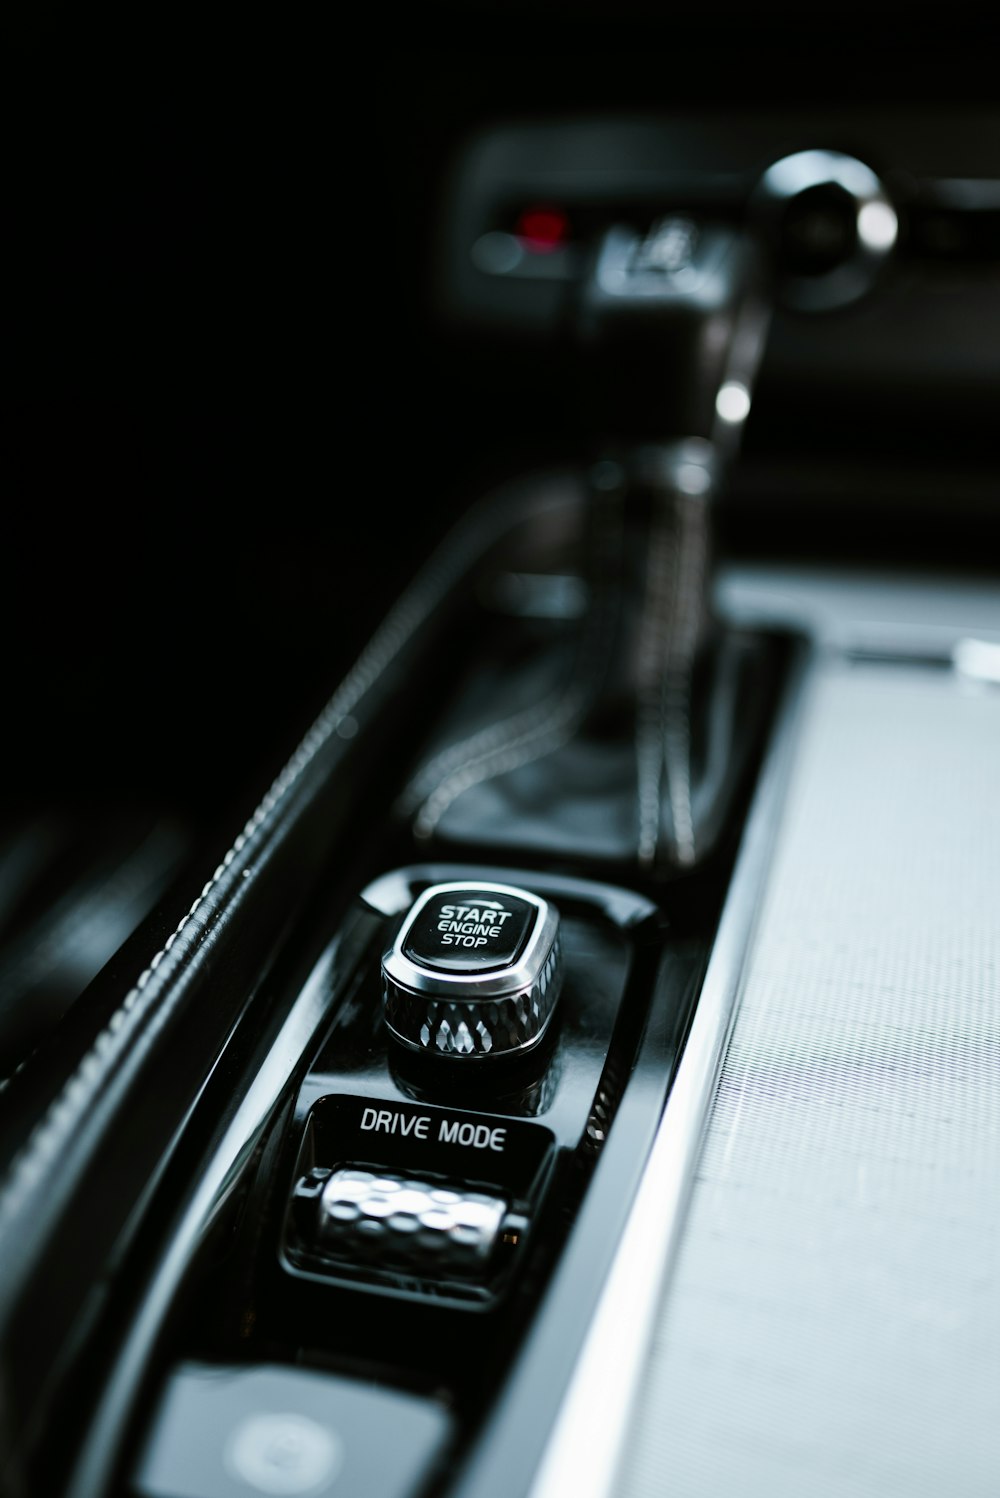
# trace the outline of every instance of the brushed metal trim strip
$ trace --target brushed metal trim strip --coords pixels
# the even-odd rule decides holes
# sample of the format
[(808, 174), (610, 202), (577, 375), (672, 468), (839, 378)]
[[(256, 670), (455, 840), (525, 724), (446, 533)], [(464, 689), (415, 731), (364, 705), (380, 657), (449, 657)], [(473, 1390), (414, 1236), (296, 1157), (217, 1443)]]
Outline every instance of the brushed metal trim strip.
[(655, 1310), (671, 1271), (712, 1100), (738, 1006), (747, 952), (755, 929), (804, 706), (818, 654), (805, 648), (791, 671), (781, 703), (775, 733), (765, 759), (689, 1035), (656, 1137), (615, 1257), (530, 1492), (530, 1498), (611, 1498), (633, 1400), (653, 1330)]

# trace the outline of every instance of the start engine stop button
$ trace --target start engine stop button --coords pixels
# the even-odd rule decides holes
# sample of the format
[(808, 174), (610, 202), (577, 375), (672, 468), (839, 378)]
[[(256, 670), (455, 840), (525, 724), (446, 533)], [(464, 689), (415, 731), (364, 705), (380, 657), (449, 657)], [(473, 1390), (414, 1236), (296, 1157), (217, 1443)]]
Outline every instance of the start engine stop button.
[(459, 882), (432, 886), (416, 900), (382, 962), (386, 1023), (393, 1038), (412, 1050), (448, 1057), (487, 1057), (525, 1050), (539, 1041), (549, 1022), (561, 988), (562, 970), (558, 915), (553, 906), (529, 890), (495, 883)]
[(538, 907), (519, 896), (484, 890), (481, 886), (464, 886), (458, 890), (431, 891), (410, 923), (403, 951), (415, 963), (444, 972), (463, 973), (491, 972), (511, 967), (521, 955), (538, 918)]

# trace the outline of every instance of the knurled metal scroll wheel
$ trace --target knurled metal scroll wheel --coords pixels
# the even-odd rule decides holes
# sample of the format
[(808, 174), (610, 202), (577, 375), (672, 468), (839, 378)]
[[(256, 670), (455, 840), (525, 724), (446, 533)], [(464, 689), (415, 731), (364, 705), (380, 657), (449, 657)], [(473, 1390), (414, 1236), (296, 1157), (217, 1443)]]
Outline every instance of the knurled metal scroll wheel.
[(538, 1043), (551, 1020), (560, 993), (563, 974), (558, 912), (547, 901), (524, 889), (496, 883), (461, 882), (435, 885), (424, 892), (413, 905), (382, 961), (386, 1024), (393, 1039), (410, 1050), (434, 1056), (479, 1060), (522, 1053)]

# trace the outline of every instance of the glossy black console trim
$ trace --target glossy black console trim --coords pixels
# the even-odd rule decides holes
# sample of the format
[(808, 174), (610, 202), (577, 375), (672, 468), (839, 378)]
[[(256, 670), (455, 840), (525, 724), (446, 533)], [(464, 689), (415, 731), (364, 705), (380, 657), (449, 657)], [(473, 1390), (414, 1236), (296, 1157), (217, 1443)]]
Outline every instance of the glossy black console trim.
[[(614, 884), (562, 874), (556, 875), (540, 870), (532, 870), (521, 877), (530, 880), (531, 886), (545, 896), (554, 898), (557, 893), (594, 905), (609, 922), (623, 931), (633, 931), (656, 915), (657, 907), (648, 897)], [(411, 880), (433, 884), (447, 882), (457, 868), (469, 866), (452, 862), (424, 862), (411, 868), (394, 870), (372, 881), (361, 893), (361, 899), (371, 908), (386, 916), (402, 914), (408, 907), (412, 896)], [(477, 862), (476, 868), (483, 878), (498, 881), (510, 879), (510, 865), (488, 865)]]
[(452, 1498), (513, 1498), (527, 1489), (568, 1379), (592, 1308), (610, 1265), (674, 1076), (684, 1030), (676, 1028), (677, 1011), (666, 996), (685, 991), (684, 1018), (688, 1019), (703, 969), (703, 954), (693, 949), (684, 958), (665, 956), (659, 966), (646, 1029), (632, 1071), (576, 1221), (507, 1382), (455, 1482), (442, 1490)]
[[(259, 1056), (244, 1095), (235, 1097), (217, 1128), (211, 1150), (193, 1176), (189, 1194), (166, 1234), (130, 1319), (74, 1467), (66, 1498), (87, 1498), (106, 1490), (116, 1472), (137, 1404), (151, 1392), (151, 1377), (155, 1379), (160, 1345), (169, 1334), (191, 1273), (211, 1244), (213, 1235), (226, 1220), (238, 1216), (241, 1193), (257, 1171), (262, 1150), (273, 1150), (307, 1067), (340, 1004), (354, 993), (358, 968), (381, 952), (388, 917), (379, 907), (379, 891), (408, 889), (404, 909), (412, 897), (411, 881), (435, 883), (457, 876), (456, 865), (416, 865), (374, 882), (353, 902), (334, 939), (328, 943), (297, 992), (274, 1038), (261, 1034)], [(589, 905), (632, 942), (647, 946), (656, 940), (660, 927), (658, 908), (642, 895), (600, 884), (533, 874), (530, 881), (546, 896), (559, 891)], [(497, 878), (510, 870), (485, 870)], [(284, 1179), (275, 1154), (273, 1169)]]
[[(46, 1114), (11, 1166), (0, 1199), (0, 1252), (4, 1266), (0, 1295), (0, 1486), (17, 1495), (43, 1483), (46, 1491), (61, 1491), (78, 1446), (95, 1481), (74, 1478), (76, 1495), (97, 1492), (115, 1457), (110, 1444), (99, 1451), (108, 1404), (102, 1381), (126, 1391), (115, 1370), (133, 1344), (125, 1310), (146, 1304), (148, 1285), (172, 1253), (173, 1233), (190, 1205), (190, 1181), (198, 1179), (210, 1127), (219, 1135), (232, 1119), (219, 1089), (248, 1087), (262, 1062), (248, 1062), (261, 1016), (277, 1030), (287, 1014), (267, 987), (273, 965), (298, 943), (302, 906), (318, 885), (332, 890), (341, 915), (353, 885), (375, 862), (358, 836), (358, 789), (370, 786), (414, 695), (421, 687), (431, 648), (498, 543), (528, 517), (562, 533), (576, 518), (577, 491), (559, 474), (540, 496), (536, 484), (492, 497), (451, 539), (391, 615), (171, 934), (165, 937), (159, 913), (128, 950), (159, 948), (135, 983), (128, 968), (115, 963), (80, 1006), (81, 1020)], [(642, 898), (598, 885), (619, 913)], [(55, 1423), (63, 1433), (57, 1448), (46, 1436)]]
[(379, 922), (367, 912), (355, 912), (332, 941), (299, 994), (215, 1147), (171, 1233), (130, 1325), (74, 1471), (67, 1498), (88, 1498), (104, 1489), (154, 1347), (184, 1279), (216, 1221), (236, 1191), (288, 1096), (291, 1080), (378, 928)]
[[(333, 860), (338, 845), (360, 846), (359, 808), (383, 762), (399, 751), (399, 726), (434, 661), (433, 647), (472, 591), (481, 568), (530, 512), (526, 494), (514, 488), (473, 508), (404, 593), (200, 891), (165, 940), (162, 913), (156, 912), (129, 950), (153, 952), (139, 976), (114, 962), (80, 1003), (73, 1041), (51, 1072), (46, 1106), (0, 1181), (0, 1465), (0, 1487), (16, 1494), (30, 1489), (40, 1462), (51, 1490), (53, 1447), (45, 1438), (59, 1400), (78, 1422), (95, 1389), (94, 1343), (136, 1234), (149, 1219), (153, 1195), (187, 1131), (193, 1111), (228, 1048), (268, 966), (287, 940), (291, 923), (319, 882), (345, 883), (351, 871)], [(561, 525), (573, 499), (556, 483), (535, 507)], [(181, 678), (164, 690), (161, 710), (169, 713), (173, 694), (184, 695)], [(65, 1423), (64, 1452), (78, 1435)]]
[[(382, 1007), (376, 953), (366, 982), (334, 1018), (300, 1088), (289, 1144), (288, 1189), (318, 1168), (342, 1167), (407, 1172), (502, 1195), (524, 1220), (517, 1253), (476, 1284), (464, 1284), (430, 1271), (423, 1286), (415, 1269), (404, 1274), (325, 1258), (309, 1229), (314, 1218), (311, 1191), (291, 1202), (277, 1254), (286, 1276), (323, 1286), (425, 1305), (429, 1297), (437, 1309), (493, 1310), (510, 1289), (556, 1175), (574, 1203), (600, 1147), (604, 1124), (618, 1104), (649, 997), (651, 955), (667, 933), (657, 906), (642, 895), (590, 881), (476, 865), (472, 871), (467, 866), (415, 865), (389, 876), (406, 911), (430, 888), (471, 882), (523, 888), (560, 913), (568, 993), (561, 1018), (536, 1055), (470, 1063), (399, 1052), (383, 1023), (371, 1023)], [(500, 1152), (438, 1144), (446, 1126), (463, 1121), (471, 1127), (502, 1126), (505, 1144)], [(359, 1116), (382, 1109), (388, 1117), (425, 1120), (425, 1133), (416, 1137), (365, 1132)], [(323, 1314), (321, 1297), (313, 1314), (296, 1309), (306, 1296), (275, 1290), (281, 1324), (291, 1327), (299, 1315), (314, 1326)], [(551, 1203), (546, 1210), (563, 1216), (573, 1208), (565, 1199), (560, 1210)], [(593, 1134), (596, 1107), (601, 1108), (601, 1139)], [(552, 1223), (547, 1252), (563, 1233)], [(369, 909), (376, 898), (369, 889), (361, 895)], [(385, 918), (393, 931), (395, 913)]]

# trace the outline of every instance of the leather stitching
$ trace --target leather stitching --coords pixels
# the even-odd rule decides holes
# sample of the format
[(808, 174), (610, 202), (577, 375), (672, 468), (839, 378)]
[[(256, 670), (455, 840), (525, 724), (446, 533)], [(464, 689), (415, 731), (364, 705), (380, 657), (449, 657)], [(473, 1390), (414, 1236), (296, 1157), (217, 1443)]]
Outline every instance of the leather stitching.
[[(73, 1136), (147, 1014), (165, 1001), (169, 981), (150, 991), (151, 982), (184, 933), (189, 930), (234, 863), (246, 852), (260, 849), (304, 771), (334, 735), (350, 739), (358, 730), (352, 713), (414, 634), (468, 569), (517, 520), (507, 512), (487, 514), (486, 526), (479, 508), (446, 541), (398, 601), (297, 748), (169, 938), (148, 964), (52, 1102), (11, 1164), (0, 1195), (0, 1233), (7, 1230)], [(245, 868), (241, 877), (252, 878), (252, 868)]]
[(664, 685), (663, 756), (673, 829), (674, 850), (679, 863), (689, 867), (696, 859), (696, 836), (692, 804), (691, 733), (690, 717), (693, 670), (701, 624), (707, 547), (707, 518), (704, 498), (678, 495), (674, 504), (677, 528), (677, 542), (672, 614)]
[(637, 682), (636, 753), (638, 835), (637, 856), (641, 867), (650, 868), (655, 863), (661, 828), (662, 779), (665, 768), (663, 754), (664, 674), (663, 657), (664, 643), (669, 637), (669, 581), (674, 550), (670, 509), (657, 495), (647, 560), (647, 590), (640, 627)]
[(539, 719), (552, 712), (565, 695), (562, 688), (547, 693), (541, 700), (503, 720), (489, 724), (437, 753), (421, 767), (410, 783), (402, 799), (403, 809), (416, 810), (438, 791), (446, 781), (529, 734), (534, 730)]
[[(571, 739), (585, 715), (606, 667), (612, 635), (607, 583), (602, 584), (589, 612), (574, 673), (578, 679), (568, 687), (552, 691), (531, 707), (479, 731), (444, 750), (423, 765), (411, 782), (405, 799), (410, 805), (418, 795), (423, 798), (414, 823), (414, 835), (421, 839), (430, 839), (448, 808), (469, 788), (547, 756)], [(621, 524), (620, 490), (590, 496), (596, 514), (597, 550), (602, 559)], [(426, 789), (436, 772), (445, 771), (432, 790)]]
[(547, 699), (537, 706), (538, 723), (521, 734), (501, 741), (496, 748), (459, 768), (442, 781), (421, 807), (414, 826), (416, 837), (427, 838), (432, 835), (445, 811), (465, 791), (475, 785), (545, 756), (567, 741), (576, 729), (589, 701), (589, 695), (582, 685), (566, 693), (554, 694), (555, 701)]
[(669, 834), (675, 859), (687, 867), (695, 861), (697, 851), (692, 796), (690, 703), (694, 663), (701, 626), (707, 547), (707, 519), (705, 498), (677, 494), (656, 497), (647, 569), (647, 601), (641, 626), (636, 737), (639, 863), (648, 869), (655, 865), (663, 828), (663, 793), (665, 788), (670, 817)]

